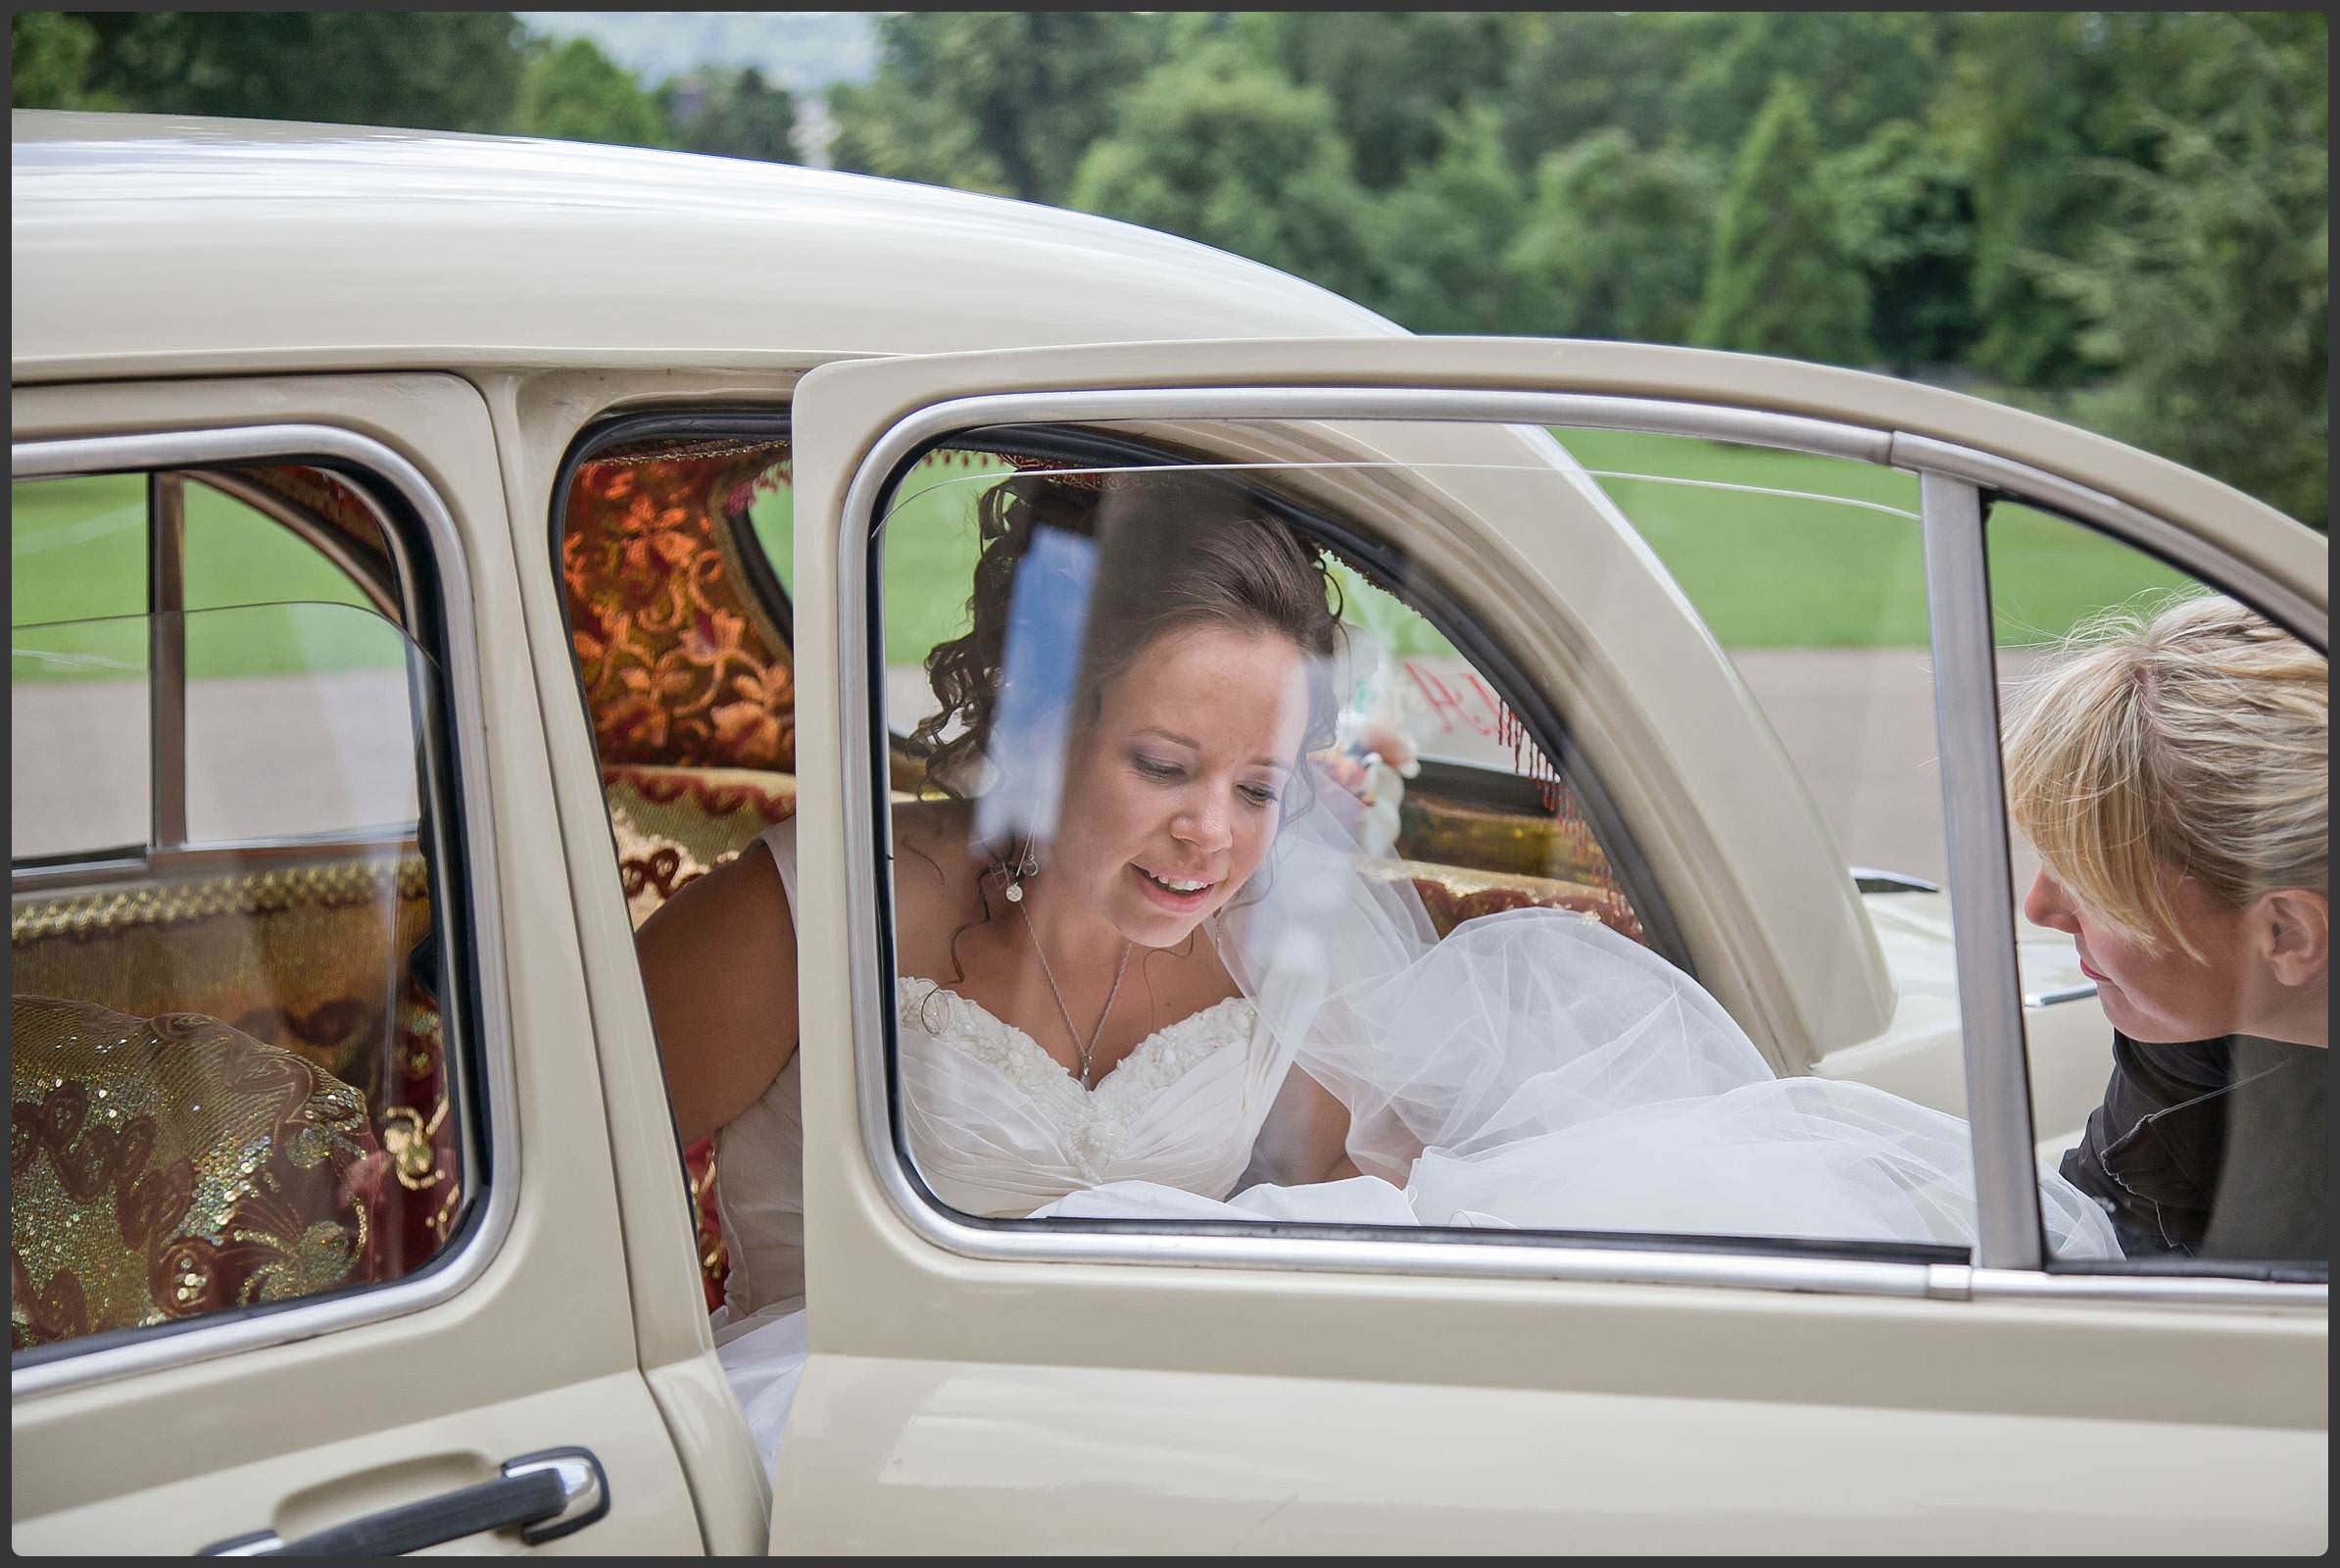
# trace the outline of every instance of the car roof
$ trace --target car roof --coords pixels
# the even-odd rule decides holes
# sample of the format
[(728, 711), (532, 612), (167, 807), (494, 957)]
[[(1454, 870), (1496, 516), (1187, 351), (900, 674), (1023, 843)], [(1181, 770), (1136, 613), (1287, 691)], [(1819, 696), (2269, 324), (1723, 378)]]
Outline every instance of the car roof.
[(1153, 230), (1022, 202), (832, 172), (672, 152), (442, 132), (172, 117), (12, 111), (12, 354), (17, 381), (210, 370), (651, 363), (686, 365), (1176, 337), (1382, 335), (1403, 330), (1366, 308), (1279, 270)]

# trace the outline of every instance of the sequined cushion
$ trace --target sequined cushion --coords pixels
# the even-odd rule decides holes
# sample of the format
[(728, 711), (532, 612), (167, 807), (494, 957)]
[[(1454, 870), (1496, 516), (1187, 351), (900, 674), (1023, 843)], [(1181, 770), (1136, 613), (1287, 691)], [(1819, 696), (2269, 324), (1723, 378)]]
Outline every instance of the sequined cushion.
[(170, 1013), (149, 1020), (80, 1002), (19, 994), (11, 999), (11, 1345), (15, 1350), (109, 1330), (153, 1325), (231, 1307), (306, 1297), (367, 1279), (372, 1199), (385, 1167), (360, 1094), (296, 1054), (199, 1014)]

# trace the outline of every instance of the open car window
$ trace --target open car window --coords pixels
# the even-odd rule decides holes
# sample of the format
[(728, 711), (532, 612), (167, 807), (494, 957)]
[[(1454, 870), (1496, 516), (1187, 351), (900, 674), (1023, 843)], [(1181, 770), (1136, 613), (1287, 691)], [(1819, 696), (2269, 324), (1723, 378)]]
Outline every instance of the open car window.
[[(1927, 632), (1915, 510), (1856, 495), (1793, 492), (1784, 524), (1746, 504), (1778, 486), (1634, 468), (1588, 472), (1534, 432), (1490, 426), (1439, 444), (1443, 458), (1400, 457), (1408, 427), (1371, 431), (1339, 457), (1284, 458), (1292, 430), (1229, 421), (1211, 430), (1246, 462), (1076, 457), (1074, 433), (999, 426), (939, 441), (1011, 456), (885, 503), (871, 565), (883, 613), (882, 721), (930, 759), (918, 791), (893, 791), (891, 896), (900, 1153), (936, 1200), (967, 1217), (1071, 1226), (1165, 1219), (1329, 1222), (1631, 1240), (1632, 1246), (1967, 1257), (1974, 1237), (1951, 920), (1935, 908), (1926, 967), (1897, 984), (1843, 858), (1761, 709), (1713, 662), (1697, 609), (1645, 561), (1659, 537), (1616, 498), (1635, 486), (1689, 497), (1661, 517), (1678, 560), (1739, 552), (1742, 570), (1793, 570), (1764, 558), (1815, 530), (1902, 564), (1846, 621), (1850, 639), (1887, 665)], [(1312, 661), (1304, 746), (1250, 787), (1279, 799), (1252, 861), (1198, 846), (1243, 840), (1243, 795), (1187, 837), (1177, 801), (1214, 776), (1208, 674), (1139, 633), (1160, 595), (1197, 594), (1191, 562), (1230, 551), (1213, 518), (1234, 513), (1294, 543), (1340, 619), (1336, 651)], [(1788, 1033), (1725, 980), (1705, 991), (1701, 963), (1728, 947), (1671, 906), (1703, 894), (1667, 818), (1726, 824), (1732, 793), (1798, 815), (1800, 833), (1753, 828), (1718, 880), (1784, 856), (1778, 878), (1836, 887), (1846, 913), (1838, 931), (1781, 933), (1820, 1028)], [(1258, 925), (1303, 925), (1317, 907), (1348, 1034), (1281, 1017)], [(1122, 930), (1164, 924), (1134, 969), (1049, 964), (1047, 907), (1081, 901)], [(1529, 565), (1580, 622), (1505, 620), (1490, 535), (1532, 529), (1550, 549)], [(1293, 902), (1285, 849), (1311, 812), (1331, 823), (1351, 891)], [(1418, 949), (1375, 989), (1341, 965), (1377, 928), (1345, 923), (1349, 905), (1380, 900)], [(1680, 1100), (1736, 1093), (1788, 1113), (1702, 1140)], [(1064, 1185), (1051, 1198), (986, 1178), (987, 1150), (1004, 1144)], [(1874, 1181), (1750, 1170), (1857, 1146)], [(1664, 749), (1700, 733), (1750, 749), (1744, 766), (1685, 766)], [(1672, 1033), (1615, 996), (1645, 981), (1703, 1021)], [(1181, 1144), (1171, 1106), (1210, 1095), (1222, 1094), (1205, 1151)], [(2059, 1188), (2055, 1223), (2098, 1246), (2102, 1219)], [(1490, 935), (1523, 937), (1541, 964), (1473, 952)], [(1574, 949), (1562, 921), (1595, 924), (1625, 947)], [(1917, 865), (1943, 864), (1938, 817), (1918, 826)], [(1146, 684), (1166, 717), (1123, 712), (1117, 696)], [(1924, 659), (1912, 650), (1917, 722), (1931, 731)], [(1208, 907), (1204, 926), (1171, 932), (1184, 901)], [(1016, 1110), (982, 1123), (995, 1080)], [(1855, 1132), (1854, 1104), (1890, 1107)], [(1241, 1087), (1246, 1052), (1268, 1088)], [(1134, 1013), (1114, 985), (1148, 987)], [(1863, 1069), (1902, 1081), (1888, 1101)], [(1841, 1054), (1884, 1040), (1873, 1065)], [(1560, 1102), (1596, 1107), (1580, 1128)], [(1117, 777), (1131, 800), (1104, 811)], [(931, 605), (958, 610), (927, 630)]]

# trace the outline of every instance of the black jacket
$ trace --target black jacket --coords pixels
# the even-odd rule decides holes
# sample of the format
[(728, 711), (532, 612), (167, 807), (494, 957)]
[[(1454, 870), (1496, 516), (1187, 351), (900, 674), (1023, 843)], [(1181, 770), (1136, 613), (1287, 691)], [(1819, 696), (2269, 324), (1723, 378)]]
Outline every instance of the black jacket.
[(2090, 1116), (2081, 1141), (2062, 1161), (2062, 1174), (2104, 1204), (2127, 1254), (2321, 1263), (2328, 1259), (2326, 1218), (2330, 1132), (2325, 1096), (2327, 1051), (2237, 1036), (2185, 1044), (2145, 1044), (2115, 1034), (2115, 1067), (2102, 1103)]

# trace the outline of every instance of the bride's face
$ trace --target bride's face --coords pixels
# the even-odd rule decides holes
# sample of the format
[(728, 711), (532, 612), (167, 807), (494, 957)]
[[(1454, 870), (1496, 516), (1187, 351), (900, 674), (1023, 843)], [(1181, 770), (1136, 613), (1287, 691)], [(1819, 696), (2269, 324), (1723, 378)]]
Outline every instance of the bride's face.
[(1134, 942), (1152, 949), (1175, 946), (1232, 899), (1258, 867), (1272, 842), (1305, 731), (1307, 695), (1303, 655), (1291, 641), (1272, 633), (1206, 627), (1165, 633), (1102, 690), (1096, 722), (1075, 737), (1059, 826), (1047, 865), (1057, 896), (1070, 895)]

